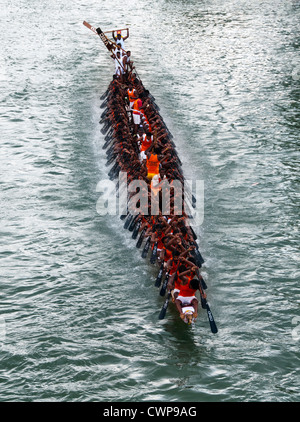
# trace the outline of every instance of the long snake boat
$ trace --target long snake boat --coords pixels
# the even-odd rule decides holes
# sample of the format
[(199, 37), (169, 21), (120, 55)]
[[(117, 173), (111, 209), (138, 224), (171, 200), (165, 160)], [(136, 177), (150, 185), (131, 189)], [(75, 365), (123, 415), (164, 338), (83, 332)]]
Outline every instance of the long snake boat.
[[(200, 272), (204, 260), (199, 250), (196, 235), (190, 223), (191, 216), (191, 206), (195, 208), (196, 198), (186, 186), (180, 159), (177, 153), (173, 137), (160, 114), (160, 110), (154, 98), (144, 86), (131, 59), (130, 51), (124, 49), (120, 30), (111, 31), (114, 42), (100, 28), (96, 28), (84, 21), (84, 25), (100, 37), (115, 63), (115, 72), (106, 92), (101, 97), (102, 103), (99, 108), (104, 109), (100, 118), (101, 130), (105, 140), (103, 147), (107, 157), (106, 166), (111, 166), (108, 175), (110, 180), (115, 182), (119, 197), (126, 192), (123, 210), (120, 217), (124, 222), (124, 228), (130, 232), (133, 240), (137, 240), (136, 247), (142, 249), (141, 256), (145, 259), (149, 259), (149, 264), (157, 266), (158, 272), (154, 284), (159, 290), (160, 297), (166, 297), (158, 316), (160, 320), (164, 319), (170, 302), (174, 304), (183, 322), (193, 325), (198, 315), (198, 292), (202, 309), (206, 309), (211, 331), (216, 334), (218, 330), (208, 302), (206, 292), (207, 286)], [(117, 38), (113, 35), (117, 31)]]

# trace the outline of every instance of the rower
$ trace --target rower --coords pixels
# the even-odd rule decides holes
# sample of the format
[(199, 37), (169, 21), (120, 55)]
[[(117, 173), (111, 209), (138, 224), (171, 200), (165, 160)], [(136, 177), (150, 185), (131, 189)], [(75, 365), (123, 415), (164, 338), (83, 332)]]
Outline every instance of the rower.
[(122, 79), (123, 71), (121, 61), (120, 51), (117, 51), (117, 52), (114, 59), (115, 61), (115, 75), (120, 79)]
[(158, 158), (158, 153), (160, 152), (159, 148), (154, 148), (152, 153), (150, 152), (148, 152), (146, 153), (147, 159), (146, 163), (148, 172), (147, 177), (150, 180), (150, 182), (155, 175), (159, 175), (160, 162)]
[(170, 240), (168, 236), (164, 236), (161, 240), (163, 245), (162, 252), (161, 250), (160, 256), (160, 260), (164, 262), (164, 267), (168, 267), (167, 266), (168, 261), (172, 259), (172, 250), (169, 249), (169, 242)]
[(148, 132), (144, 134), (143, 135), (141, 140), (140, 155), (140, 161), (147, 160), (147, 157), (145, 153), (151, 146), (153, 141), (153, 135), (150, 133), (152, 132)]
[(132, 97), (134, 101), (132, 109), (133, 113), (134, 132), (136, 134), (141, 121), (140, 118), (140, 109), (142, 106), (142, 101), (139, 97), (138, 99), (137, 93)]
[(172, 252), (172, 256), (167, 263), (168, 273), (169, 271), (170, 276), (172, 276), (178, 269), (180, 263), (179, 259), (180, 255), (180, 252), (176, 249), (175, 248)]
[(116, 56), (119, 51), (120, 53), (120, 59), (121, 57), (120, 61), (122, 61), (123, 55), (123, 50), (121, 49), (121, 45), (119, 42), (116, 46), (115, 50), (114, 48), (114, 53)]
[(175, 303), (175, 301), (178, 296), (180, 289), (181, 283), (187, 282), (186, 281), (185, 276), (191, 272), (186, 269), (186, 266), (179, 261), (179, 255), (173, 251), (173, 261), (175, 261), (175, 263), (172, 262), (172, 267), (171, 269), (168, 262), (166, 268), (170, 275), (170, 277), (168, 283), (168, 289), (171, 294), (172, 298), (172, 302)]
[(152, 248), (154, 247), (155, 242), (157, 242), (157, 253), (159, 257), (164, 247), (164, 245), (162, 241), (162, 239), (165, 235), (162, 230), (163, 228), (161, 224), (157, 224), (155, 227), (155, 231), (152, 234), (151, 238)]
[(138, 145), (139, 149), (139, 152), (141, 147), (141, 146), (144, 132), (142, 127), (140, 126), (139, 125), (136, 137), (136, 141)]
[(133, 68), (133, 63), (130, 59), (131, 57), (131, 53), (128, 49), (128, 51), (124, 52), (122, 58), (122, 63), (127, 76), (128, 76), (130, 70), (131, 72)]
[(179, 292), (177, 297), (175, 300), (175, 304), (180, 314), (180, 317), (184, 320), (185, 316), (183, 312), (183, 308), (191, 306), (194, 310), (193, 314), (193, 318), (196, 319), (198, 315), (198, 300), (195, 295), (196, 292), (199, 288), (199, 280), (195, 278), (194, 278), (186, 284), (181, 284), (179, 288)]
[(135, 89), (134, 89), (132, 84), (130, 83), (129, 83), (127, 92), (129, 103), (130, 109), (131, 111), (135, 100), (135, 98), (137, 95)]
[(127, 34), (124, 38), (121, 34), (123, 32), (119, 30), (117, 32), (117, 36), (115, 36), (115, 31), (112, 31), (112, 36), (116, 43), (120, 43), (122, 49), (125, 49), (125, 45), (124, 42), (129, 36), (129, 30), (127, 27)]

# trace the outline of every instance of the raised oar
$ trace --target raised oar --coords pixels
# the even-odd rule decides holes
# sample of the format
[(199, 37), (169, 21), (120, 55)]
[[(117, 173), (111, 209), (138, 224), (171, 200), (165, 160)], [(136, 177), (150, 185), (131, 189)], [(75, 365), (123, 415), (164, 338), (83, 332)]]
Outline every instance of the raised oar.
[[(99, 35), (100, 39), (101, 39), (108, 50), (111, 53), (115, 45), (116, 48), (117, 46), (117, 44), (110, 40), (109, 39), (104, 33), (101, 29), (100, 27), (96, 28), (95, 28), (87, 22), (85, 21), (82, 23), (88, 28), (94, 32), (94, 33)], [(123, 66), (117, 58), (116, 59), (123, 70), (125, 70)]]
[(121, 31), (129, 29), (130, 28), (124, 28), (120, 29), (117, 29), (109, 31), (106, 31), (103, 33), (107, 34), (105, 33), (110, 33), (114, 32)]
[(171, 296), (171, 292), (169, 292), (167, 297), (163, 305), (158, 318), (161, 320), (165, 318), (166, 313), (168, 306)]
[[(118, 44), (110, 40), (109, 39), (104, 33), (99, 26), (96, 30), (97, 33), (105, 45), (110, 52), (112, 51), (114, 47), (116, 48)], [(117, 61), (125, 73), (125, 68), (115, 55), (114, 56), (114, 57)], [(121, 48), (124, 54), (125, 53), (126, 55), (126, 51)]]
[(92, 31), (96, 34), (98, 34), (101, 39), (109, 51), (111, 51), (113, 48), (113, 44), (115, 44), (111, 42), (102, 31), (100, 28), (95, 28), (87, 22), (85, 21), (84, 20), (83, 24)]
[(155, 282), (155, 287), (160, 287), (162, 279), (164, 266), (164, 262), (162, 262), (160, 269)]
[(152, 251), (151, 257), (150, 259), (150, 263), (153, 264), (154, 264), (157, 258), (157, 251), (158, 243), (157, 240), (154, 244)]

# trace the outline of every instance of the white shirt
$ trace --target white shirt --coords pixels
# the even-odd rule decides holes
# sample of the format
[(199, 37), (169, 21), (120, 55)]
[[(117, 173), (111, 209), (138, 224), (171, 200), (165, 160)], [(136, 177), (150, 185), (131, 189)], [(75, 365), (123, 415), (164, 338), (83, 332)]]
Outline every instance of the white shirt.
[(123, 54), (123, 50), (119, 49), (117, 47), (114, 49), (114, 53), (117, 57), (117, 52), (120, 52), (120, 60), (122, 60)]
[(117, 38), (115, 42), (116, 42), (116, 44), (120, 43), (121, 44), (121, 48), (124, 49), (125, 49), (125, 46), (123, 38), (121, 37), (120, 41), (118, 38)]
[(122, 65), (121, 59), (117, 58), (113, 60), (115, 60), (115, 73), (116, 75), (120, 75), (122, 72), (122, 68), (121, 63)]

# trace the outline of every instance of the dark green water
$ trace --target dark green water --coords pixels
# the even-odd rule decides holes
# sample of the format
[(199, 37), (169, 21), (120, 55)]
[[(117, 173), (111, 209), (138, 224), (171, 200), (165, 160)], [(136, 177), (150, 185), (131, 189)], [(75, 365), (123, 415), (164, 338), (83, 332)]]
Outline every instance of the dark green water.
[[(1, 137), (0, 159), (1, 215), (0, 258), (1, 307), (0, 324), (0, 401), (175, 401), (187, 402), (218, 401), (299, 401), (299, 344), (300, 336), (299, 295), (299, 69), (299, 2), (275, 0), (147, 1), (97, 2), (61, 1), (43, 2), (7, 1), (1, 10), (0, 113)], [(208, 286), (208, 299), (219, 329), (217, 336), (210, 332), (206, 314), (202, 311), (194, 328), (185, 326), (171, 306), (165, 321), (156, 319), (163, 302), (153, 284), (157, 271), (144, 261), (118, 217), (100, 217), (96, 211), (98, 181), (107, 178), (102, 135), (99, 130), (100, 98), (110, 81), (114, 68), (98, 37), (82, 25), (83, 19), (103, 29), (130, 26), (130, 37), (127, 41), (141, 79), (153, 95), (174, 138), (187, 177), (205, 181), (205, 214), (203, 224), (196, 229), (200, 239), (200, 249), (206, 260), (203, 273)]]

